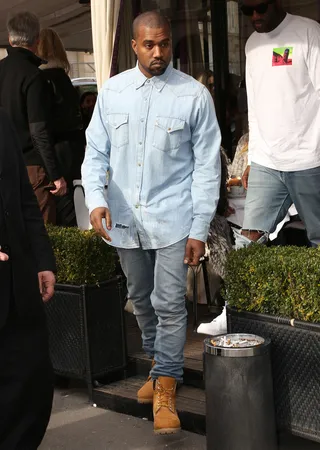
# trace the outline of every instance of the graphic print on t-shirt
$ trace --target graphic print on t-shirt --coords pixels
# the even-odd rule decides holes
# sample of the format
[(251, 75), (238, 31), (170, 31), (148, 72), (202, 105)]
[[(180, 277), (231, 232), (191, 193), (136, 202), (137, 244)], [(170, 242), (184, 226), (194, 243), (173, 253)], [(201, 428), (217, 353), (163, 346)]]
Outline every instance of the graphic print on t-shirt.
[(282, 47), (278, 48), (274, 48), (273, 51), (272, 66), (285, 66), (292, 65), (292, 59), (293, 47)]

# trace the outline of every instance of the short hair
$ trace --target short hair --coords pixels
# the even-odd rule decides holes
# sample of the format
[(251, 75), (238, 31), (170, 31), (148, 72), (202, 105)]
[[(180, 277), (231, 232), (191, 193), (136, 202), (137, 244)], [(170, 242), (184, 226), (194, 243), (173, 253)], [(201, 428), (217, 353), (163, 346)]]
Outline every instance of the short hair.
[(7, 28), (9, 36), (10, 41), (12, 45), (30, 47), (34, 45), (39, 36), (40, 30), (40, 25), (38, 17), (34, 14), (30, 12), (26, 11), (9, 16), (7, 23)]
[(171, 26), (170, 22), (168, 18), (157, 11), (148, 11), (137, 16), (133, 22), (133, 38), (135, 39), (137, 38), (139, 27), (144, 26), (150, 28), (168, 28), (171, 34)]

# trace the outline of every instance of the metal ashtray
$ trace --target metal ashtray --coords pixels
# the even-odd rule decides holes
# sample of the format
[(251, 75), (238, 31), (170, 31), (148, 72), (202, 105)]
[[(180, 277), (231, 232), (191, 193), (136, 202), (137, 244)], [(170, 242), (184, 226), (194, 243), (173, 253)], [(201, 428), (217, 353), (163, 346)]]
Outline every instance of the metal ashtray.
[(218, 348), (246, 348), (255, 347), (261, 345), (265, 343), (265, 341), (262, 337), (250, 334), (245, 334), (239, 333), (241, 334), (230, 334), (214, 337), (216, 338), (211, 339), (211, 345)]
[(239, 333), (237, 334), (225, 334), (205, 339), (204, 344), (204, 351), (208, 354), (225, 357), (248, 357), (262, 355), (266, 353), (270, 345), (270, 339), (265, 339), (259, 336), (253, 334)]

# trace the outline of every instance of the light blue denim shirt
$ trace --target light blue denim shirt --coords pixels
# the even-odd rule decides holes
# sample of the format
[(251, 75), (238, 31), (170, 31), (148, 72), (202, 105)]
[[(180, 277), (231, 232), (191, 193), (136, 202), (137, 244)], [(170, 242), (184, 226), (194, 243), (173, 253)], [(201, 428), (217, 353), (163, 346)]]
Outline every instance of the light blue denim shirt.
[[(145, 77), (137, 66), (108, 80), (101, 89), (90, 125), (87, 130), (87, 147), (82, 170), (82, 179), (87, 204), (90, 214), (96, 207), (109, 207), (112, 220), (112, 230), (108, 232), (112, 240), (111, 245), (121, 248), (157, 249), (169, 246), (188, 236), (206, 242), (210, 223), (215, 213), (219, 196), (221, 171), (220, 162), (220, 149), (221, 137), (211, 96), (207, 89), (191, 77), (174, 69), (171, 63), (163, 75), (149, 79)], [(109, 173), (109, 183), (106, 197), (104, 189), (108, 169)]]

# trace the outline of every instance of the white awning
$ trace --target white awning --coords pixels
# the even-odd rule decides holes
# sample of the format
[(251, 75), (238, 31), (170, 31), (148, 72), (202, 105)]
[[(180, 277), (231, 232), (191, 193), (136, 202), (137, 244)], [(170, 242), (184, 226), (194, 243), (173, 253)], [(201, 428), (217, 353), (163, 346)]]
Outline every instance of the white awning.
[(118, 23), (121, 0), (92, 0), (91, 4), (92, 26), (93, 43), (95, 62), (95, 66), (98, 88), (100, 88), (104, 81), (109, 78), (111, 66), (114, 42)]

